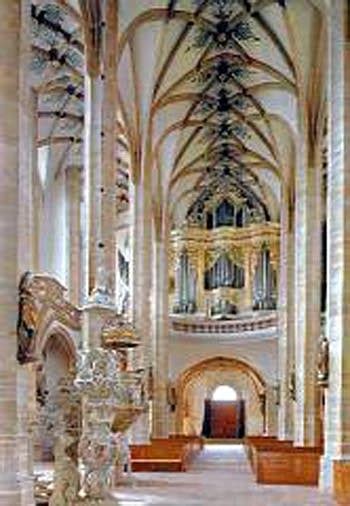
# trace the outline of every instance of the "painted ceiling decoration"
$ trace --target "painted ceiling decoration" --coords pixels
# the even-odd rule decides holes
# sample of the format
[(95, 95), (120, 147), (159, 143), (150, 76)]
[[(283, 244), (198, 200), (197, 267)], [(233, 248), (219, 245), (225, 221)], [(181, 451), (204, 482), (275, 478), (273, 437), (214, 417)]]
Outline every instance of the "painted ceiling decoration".
[[(261, 207), (260, 197), (255, 192), (254, 185), (258, 182), (257, 178), (252, 177), (242, 158), (245, 148), (242, 149), (242, 141), (249, 138), (249, 128), (241, 116), (254, 112), (260, 114), (253, 98), (249, 94), (244, 83), (254, 72), (249, 66), (249, 58), (238, 53), (240, 41), (259, 41), (259, 37), (255, 36), (250, 21), (236, 21), (240, 14), (242, 5), (248, 13), (252, 10), (249, 2), (242, 2), (234, 0), (222, 0), (217, 2), (193, 1), (195, 7), (204, 9), (202, 14), (211, 16), (194, 28), (194, 40), (191, 47), (214, 51), (225, 51), (216, 53), (207, 63), (200, 62), (191, 80), (200, 87), (198, 100), (192, 110), (191, 116), (203, 118), (206, 125), (202, 128), (201, 143), (209, 145), (206, 158), (208, 162), (214, 164), (208, 166), (206, 170), (208, 174), (214, 174), (221, 182), (220, 186), (227, 188), (227, 178), (229, 174), (235, 181), (233, 185), (231, 180), (229, 187), (237, 185), (237, 191), (247, 193), (246, 185), (248, 181), (252, 183), (249, 192), (250, 201), (258, 202)], [(187, 215), (187, 219), (193, 215), (193, 208), (199, 209), (199, 203), (207, 192), (202, 191), (201, 195)], [(200, 188), (205, 184), (212, 186), (212, 179), (205, 178), (200, 180)], [(266, 206), (262, 204), (264, 219), (269, 215)], [(235, 139), (241, 144), (238, 149)]]
[[(193, 102), (185, 118), (185, 123), (200, 122), (198, 130), (193, 136), (193, 143), (198, 137), (206, 152), (196, 158), (202, 162), (214, 158), (217, 165), (232, 164), (237, 180), (247, 174), (247, 179), (251, 184), (250, 192), (254, 194), (257, 190), (257, 198), (264, 200), (267, 188), (263, 189), (258, 177), (251, 177), (252, 156), (258, 158), (260, 154), (252, 152), (246, 144), (251, 140), (266, 144), (271, 153), (272, 148), (267, 136), (251, 119), (260, 117), (265, 122), (263, 105), (249, 92), (251, 82), (261, 71), (256, 60), (250, 56), (248, 49), (263, 44), (261, 33), (257, 33), (256, 26), (262, 24), (257, 12), (263, 6), (262, 2), (251, 3), (232, 0), (220, 2), (196, 1), (192, 3), (199, 21), (192, 26), (192, 36), (188, 36), (186, 52), (197, 51), (198, 57), (193, 59), (193, 69), (187, 78), (196, 86)], [(199, 190), (203, 183), (200, 171), (196, 170), (199, 178), (195, 186)], [(285, 2), (264, 2), (267, 4), (285, 8)], [(236, 154), (229, 162), (227, 154), (229, 150)], [(172, 16), (176, 17), (174, 2)], [(238, 173), (235, 166), (238, 162), (240, 169)], [(257, 15), (259, 22), (254, 22)], [(257, 164), (257, 158), (252, 164)], [(265, 201), (265, 207), (270, 205)], [(205, 171), (209, 168), (205, 164)], [(190, 173), (186, 168), (186, 174)]]
[[(53, 0), (49, 2), (38, 0), (34, 0), (31, 6), (31, 21), (30, 25), (32, 48), (31, 57), (29, 65), (33, 87), (38, 93), (38, 146), (50, 146), (51, 155), (49, 159), (54, 173), (66, 168), (83, 166), (84, 109), (84, 76), (86, 61), (86, 43), (84, 37), (84, 25), (85, 21), (78, 2), (74, 0)], [(127, 209), (129, 200), (129, 167), (120, 154), (116, 179), (116, 199), (118, 212)], [(95, 17), (101, 13), (95, 12)]]
[[(304, 102), (314, 123), (309, 129), (310, 135), (316, 135), (324, 121), (323, 114), (315, 112), (324, 99), (322, 85), (316, 86), (317, 76), (314, 69), (322, 66), (322, 52), (317, 52), (314, 41), (324, 37), (321, 12), (318, 8), (318, 0), (190, 0), (118, 0), (119, 37), (117, 78), (118, 82), (118, 104), (116, 134), (117, 171), (115, 188), (118, 212), (129, 212), (130, 183), (145, 179), (141, 176), (146, 170), (151, 173), (153, 209), (157, 209), (157, 216), (169, 215), (173, 227), (179, 226), (185, 220), (190, 208), (211, 181), (209, 175), (229, 171), (237, 188), (260, 206), (273, 222), (279, 219), (282, 184), (288, 184), (293, 199), (293, 185), (289, 183), (295, 167), (296, 140), (299, 134), (298, 121)], [(103, 28), (102, 3), (98, 0), (33, 0), (31, 14), (32, 53), (30, 67), (33, 86), (38, 91), (38, 146), (50, 145), (50, 162), (53, 173), (73, 165), (83, 167), (84, 111), (84, 76), (85, 68)]]
[(83, 155), (84, 101), (84, 65), (85, 57), (84, 42), (82, 37), (79, 13), (67, 4), (56, 2), (42, 2), (38, 1), (31, 4), (31, 30), (32, 52), (30, 63), (31, 77), (34, 89), (38, 92), (37, 104), (38, 108), (38, 146), (50, 146), (50, 161), (54, 174), (65, 165), (76, 166), (81, 166)]
[(202, 188), (199, 196), (190, 207), (186, 217), (186, 224), (193, 225), (202, 227), (206, 225), (206, 213), (214, 207), (218, 206), (226, 200), (231, 201), (240, 207), (245, 206), (249, 214), (248, 222), (264, 222), (270, 219), (268, 212), (264, 204), (241, 178), (241, 172), (245, 168), (240, 168), (230, 169), (227, 165), (217, 169), (208, 171), (205, 180), (202, 184)]
[(197, 27), (194, 43), (194, 47), (205, 47), (209, 44), (216, 49), (235, 49), (237, 45), (237, 41), (250, 40), (257, 40), (251, 28), (249, 21), (243, 21), (235, 19), (235, 15), (237, 15), (240, 9), (241, 2), (237, 0), (229, 0), (209, 1), (207, 2), (194, 0), (193, 4), (200, 8), (204, 7), (206, 14), (209, 14), (211, 19), (205, 19), (204, 23)]

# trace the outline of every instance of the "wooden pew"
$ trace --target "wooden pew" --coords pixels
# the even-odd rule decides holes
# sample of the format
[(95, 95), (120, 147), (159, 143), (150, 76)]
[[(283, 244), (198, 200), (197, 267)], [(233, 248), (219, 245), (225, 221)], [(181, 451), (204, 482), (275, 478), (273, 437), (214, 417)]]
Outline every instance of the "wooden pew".
[(286, 447), (279, 447), (269, 449), (262, 447), (256, 449), (256, 479), (258, 483), (313, 486), (317, 486), (319, 477), (321, 448), (295, 447)]
[(194, 435), (176, 434), (170, 434), (168, 439), (175, 439), (180, 441), (187, 442), (191, 443), (196, 452), (202, 450), (204, 446), (204, 438), (201, 436)]
[(339, 460), (334, 462), (333, 467), (334, 493), (337, 504), (345, 506), (350, 504), (350, 461), (343, 461)]
[(188, 444), (184, 444), (181, 442), (174, 442), (169, 444), (164, 442), (153, 442), (151, 444), (137, 445), (130, 445), (131, 459), (131, 467), (133, 472), (181, 472), (186, 470), (188, 465), (190, 448)]
[(195, 449), (192, 441), (183, 441), (182, 439), (162, 438), (150, 438), (151, 445), (156, 445), (162, 447), (164, 450), (164, 454), (166, 455), (169, 449), (178, 448), (183, 449), (183, 457), (186, 468), (194, 456), (195, 454)]
[(293, 441), (282, 441), (274, 440), (276, 441), (262, 442), (256, 442), (251, 448), (251, 466), (253, 471), (256, 476), (257, 472), (259, 457), (259, 452), (264, 451), (282, 451), (285, 449), (293, 448)]
[(192, 435), (171, 434), (169, 437), (170, 440), (173, 440), (181, 442), (184, 444), (189, 444), (191, 449), (191, 458), (193, 458), (200, 453), (204, 446), (204, 438), (200, 436)]
[(277, 441), (277, 437), (275, 436), (271, 436), (258, 435), (254, 436), (246, 436), (244, 439), (244, 446), (248, 460), (251, 464), (252, 456), (252, 447), (256, 444), (263, 442)]

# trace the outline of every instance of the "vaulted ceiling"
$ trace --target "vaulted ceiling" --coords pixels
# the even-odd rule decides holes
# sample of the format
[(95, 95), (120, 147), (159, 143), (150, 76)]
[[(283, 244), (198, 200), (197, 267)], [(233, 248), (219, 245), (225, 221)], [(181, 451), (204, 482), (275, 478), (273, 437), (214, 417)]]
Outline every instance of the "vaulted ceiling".
[[(327, 32), (322, 2), (313, 0), (119, 0), (118, 97), (118, 164), (119, 197), (127, 203), (129, 179), (136, 180), (145, 173), (151, 176), (153, 204), (159, 213), (169, 215), (174, 225), (182, 224), (189, 208), (200, 194), (223, 172), (239, 190), (247, 191), (263, 204), (272, 220), (279, 219), (281, 186), (286, 184), (293, 194), (293, 178), (301, 134), (307, 143), (316, 144), (323, 135), (326, 106), (324, 79)], [(82, 164), (84, 92), (84, 26), (96, 13), (98, 1), (57, 0), (50, 2), (36, 1), (32, 9), (33, 58), (31, 63), (34, 86), (39, 90), (39, 145), (51, 145), (53, 166)]]

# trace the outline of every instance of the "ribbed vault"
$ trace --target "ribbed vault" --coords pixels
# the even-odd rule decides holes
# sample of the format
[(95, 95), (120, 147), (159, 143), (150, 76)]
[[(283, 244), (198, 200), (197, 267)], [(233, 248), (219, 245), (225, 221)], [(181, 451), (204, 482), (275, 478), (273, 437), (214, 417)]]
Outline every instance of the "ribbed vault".
[[(234, 185), (242, 191), (248, 187), (252, 197), (261, 202), (272, 221), (279, 218), (281, 185), (286, 185), (291, 202), (293, 198), (293, 177), (300, 143), (309, 146), (311, 163), (324, 138), (325, 106), (324, 67), (325, 63), (326, 26), (323, 2), (308, 0), (141, 0), (134, 2), (118, 0), (119, 35), (118, 56), (118, 104), (116, 132), (117, 173), (116, 178), (116, 196), (120, 210), (126, 209), (129, 201), (129, 182), (147, 174), (151, 177), (153, 209), (157, 221), (169, 217), (174, 226), (181, 224), (189, 208), (220, 171), (225, 170)], [(102, 4), (96, 0), (35, 0), (32, 5), (31, 27), (32, 53), (31, 63), (33, 86), (37, 92), (38, 130), (38, 147), (49, 147), (50, 171), (55, 174), (64, 168), (83, 165), (84, 91), (84, 73), (86, 65), (91, 65), (104, 24)]]
[(325, 101), (322, 71), (324, 53), (316, 47), (316, 41), (325, 38), (325, 27), (320, 5), (306, 0), (289, 1), (275, 0), (244, 1), (240, 0), (181, 0), (168, 2), (138, 2), (138, 8), (128, 2), (120, 1), (120, 12), (123, 28), (119, 56), (119, 94), (124, 127), (131, 146), (140, 146), (132, 162), (134, 178), (145, 169), (153, 172), (153, 199), (159, 215), (167, 209), (175, 223), (181, 223), (189, 206), (194, 202), (200, 192), (211, 183), (211, 174), (226, 167), (237, 187), (249, 184), (251, 193), (263, 202), (272, 218), (278, 219), (281, 184), (288, 185), (292, 195), (291, 175), (294, 170), (301, 131), (311, 146), (318, 144), (323, 134)]

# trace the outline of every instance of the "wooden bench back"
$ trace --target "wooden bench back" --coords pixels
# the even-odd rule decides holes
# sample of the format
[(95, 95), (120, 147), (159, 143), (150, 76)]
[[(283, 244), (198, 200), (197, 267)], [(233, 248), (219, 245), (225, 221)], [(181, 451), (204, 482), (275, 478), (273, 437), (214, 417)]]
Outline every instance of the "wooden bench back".
[(257, 454), (256, 473), (256, 478), (258, 483), (272, 484), (299, 485), (317, 486), (318, 482), (320, 466), (320, 453), (319, 449), (311, 448), (296, 448), (294, 449), (287, 448), (278, 450), (258, 450)]
[(178, 459), (182, 460), (185, 456), (185, 451), (183, 445), (166, 445), (168, 446), (160, 445), (156, 445), (152, 444), (150, 445), (130, 445), (131, 458), (134, 459)]

